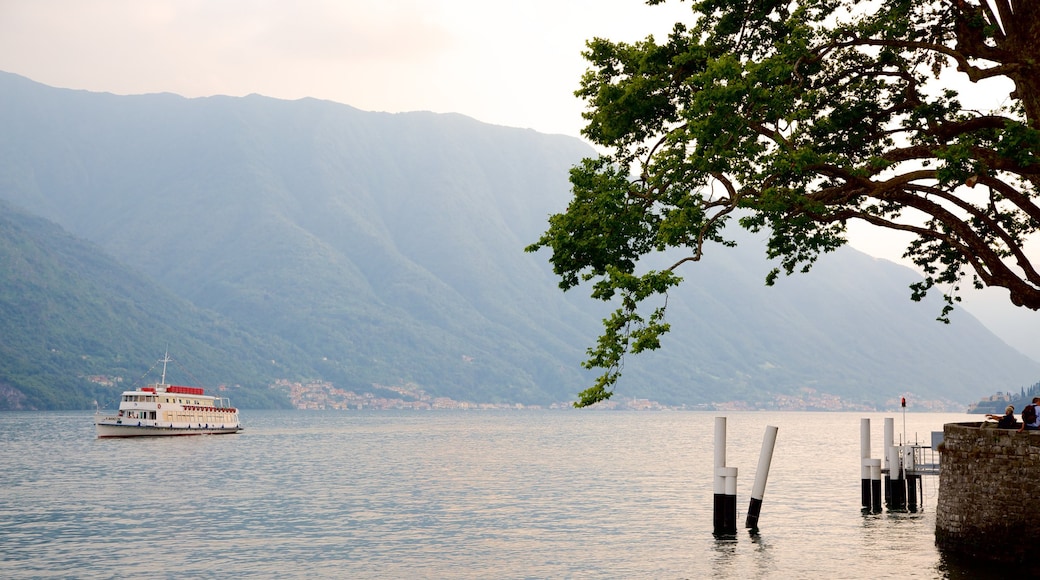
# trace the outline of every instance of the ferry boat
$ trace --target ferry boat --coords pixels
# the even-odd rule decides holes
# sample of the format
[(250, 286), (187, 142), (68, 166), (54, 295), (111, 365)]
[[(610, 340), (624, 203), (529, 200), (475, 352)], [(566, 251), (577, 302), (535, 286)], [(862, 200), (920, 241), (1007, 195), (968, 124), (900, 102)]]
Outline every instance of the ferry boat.
[(231, 406), (227, 398), (206, 395), (203, 388), (186, 386), (171, 385), (166, 383), (166, 363), (171, 361), (167, 355), (161, 360), (163, 367), (161, 382), (122, 393), (118, 411), (113, 415), (102, 415), (99, 410), (94, 418), (98, 438), (119, 438), (145, 436), (164, 436), (218, 434), (231, 434), (242, 430), (238, 410)]

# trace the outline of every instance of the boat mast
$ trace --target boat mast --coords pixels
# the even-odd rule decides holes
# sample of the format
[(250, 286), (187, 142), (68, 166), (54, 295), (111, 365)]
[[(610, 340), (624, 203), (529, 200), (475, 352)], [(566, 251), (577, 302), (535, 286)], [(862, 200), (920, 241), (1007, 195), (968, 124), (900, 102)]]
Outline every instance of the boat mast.
[(164, 355), (164, 358), (159, 362), (163, 362), (163, 367), (162, 376), (160, 384), (164, 385), (166, 384), (165, 380), (166, 368), (167, 363), (171, 361), (168, 356), (168, 348)]

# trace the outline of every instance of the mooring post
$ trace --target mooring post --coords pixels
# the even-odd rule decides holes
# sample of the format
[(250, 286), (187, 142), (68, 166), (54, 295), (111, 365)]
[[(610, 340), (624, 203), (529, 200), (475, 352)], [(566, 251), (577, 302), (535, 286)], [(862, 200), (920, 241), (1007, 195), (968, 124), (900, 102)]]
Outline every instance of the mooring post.
[(870, 418), (863, 418), (861, 421), (860, 446), (861, 444), (861, 491), (862, 507), (865, 509), (871, 509), (871, 476), (870, 465), (868, 461), (870, 458)]
[(724, 481), (724, 492), (722, 504), (721, 517), (716, 516), (716, 526), (715, 533), (718, 535), (732, 535), (736, 534), (737, 527), (736, 520), (736, 509), (737, 477), (738, 469), (735, 467), (721, 467), (716, 470), (717, 474), (723, 477)]
[(895, 487), (898, 468), (898, 448), (895, 446), (887, 446), (884, 451), (884, 461), (888, 466), (887, 473), (885, 473), (885, 505), (889, 510), (894, 509), (898, 502), (898, 493)]
[(907, 491), (902, 459), (902, 446), (894, 445), (888, 449), (889, 464), (890, 462), (889, 472), (891, 491), (890, 499), (887, 503), (888, 509), (893, 510), (905, 510), (906, 506), (906, 497)]
[(883, 442), (884, 448), (883, 454), (884, 462), (883, 468), (884, 478), (884, 500), (886, 505), (891, 505), (892, 499), (892, 480), (894, 479), (892, 456), (889, 450), (893, 448), (894, 444), (894, 418), (884, 418)]
[(917, 509), (917, 485), (919, 481), (919, 476), (915, 475), (915, 461), (913, 447), (907, 442), (901, 449), (902, 451), (901, 476), (905, 483), (904, 492), (904, 503), (905, 507), (908, 511), (916, 513)]
[(721, 531), (725, 526), (725, 503), (726, 481), (725, 475), (721, 470), (725, 468), (726, 458), (726, 417), (716, 417), (714, 427), (714, 467), (713, 471), (714, 483), (714, 528), (716, 534), (726, 533)]
[(875, 513), (880, 513), (882, 509), (882, 502), (881, 459), (869, 459), (871, 476), (872, 500), (872, 511)]
[(763, 441), (751, 496), (745, 527), (757, 530), (763, 498), (778, 430), (777, 426), (767, 426)]

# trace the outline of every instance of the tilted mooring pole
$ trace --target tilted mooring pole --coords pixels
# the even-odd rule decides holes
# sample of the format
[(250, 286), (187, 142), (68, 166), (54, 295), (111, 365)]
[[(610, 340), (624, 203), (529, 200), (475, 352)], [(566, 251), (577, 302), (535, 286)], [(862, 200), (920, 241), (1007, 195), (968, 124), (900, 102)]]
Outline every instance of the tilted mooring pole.
[(767, 426), (763, 441), (755, 480), (751, 496), (745, 527), (757, 531), (761, 507), (776, 439), (778, 427), (774, 426)]

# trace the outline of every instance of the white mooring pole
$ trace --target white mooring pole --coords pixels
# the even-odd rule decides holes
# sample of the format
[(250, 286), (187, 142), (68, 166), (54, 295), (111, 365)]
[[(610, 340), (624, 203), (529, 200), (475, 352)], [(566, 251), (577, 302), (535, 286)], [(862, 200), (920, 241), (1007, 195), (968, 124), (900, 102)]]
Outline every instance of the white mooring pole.
[(724, 492), (721, 504), (721, 517), (716, 516), (716, 522), (715, 533), (718, 535), (735, 535), (737, 530), (736, 517), (736, 509), (737, 479), (738, 469), (735, 467), (720, 467), (715, 472), (722, 477), (724, 481)]
[(882, 509), (882, 492), (881, 469), (882, 459), (869, 459), (871, 475), (872, 501), (872, 511), (875, 513), (880, 513)]
[(870, 459), (870, 418), (861, 418), (860, 440), (861, 452), (861, 497), (863, 509), (870, 509), (872, 504), (871, 499), (871, 468), (868, 462)]
[(754, 530), (758, 530), (758, 522), (772, 457), (778, 430), (777, 426), (767, 426), (763, 441), (757, 470), (751, 496), (745, 527)]
[(890, 487), (890, 497), (886, 503), (889, 510), (900, 510), (905, 509), (905, 505), (906, 487), (902, 467), (901, 452), (902, 446), (894, 445), (888, 448), (887, 452), (889, 464), (889, 471), (888, 476)]
[(715, 417), (715, 449), (713, 474), (714, 478), (714, 526), (715, 534), (736, 534), (736, 482), (737, 468), (726, 468), (726, 417)]
[(887, 474), (884, 478), (884, 500), (886, 505), (891, 505), (892, 499), (892, 481), (896, 478), (893, 470), (892, 455), (890, 451), (895, 446), (894, 437), (894, 419), (890, 417), (884, 419), (884, 437), (882, 458), (884, 462), (883, 467), (883, 471), (887, 470)]

